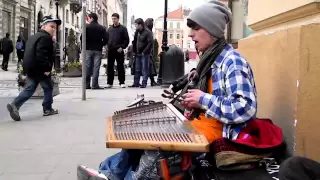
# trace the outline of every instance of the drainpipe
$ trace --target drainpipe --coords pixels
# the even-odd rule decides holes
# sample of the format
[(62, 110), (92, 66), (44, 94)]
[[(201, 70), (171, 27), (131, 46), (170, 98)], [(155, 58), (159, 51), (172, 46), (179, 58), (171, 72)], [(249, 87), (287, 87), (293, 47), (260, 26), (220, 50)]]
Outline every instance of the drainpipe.
[[(232, 22), (228, 24), (227, 27), (227, 42), (228, 44), (232, 44), (232, 42), (231, 38), (232, 32), (231, 33), (232, 29)], [(233, 4), (233, 0), (228, 0), (228, 6), (232, 13), (233, 9), (232, 8)]]
[[(34, 26), (33, 33), (34, 35), (37, 31), (35, 30), (38, 28), (37, 25), (37, 16), (36, 5), (35, 4), (33, 5), (34, 11)], [(30, 36), (32, 33), (29, 34), (29, 35)]]

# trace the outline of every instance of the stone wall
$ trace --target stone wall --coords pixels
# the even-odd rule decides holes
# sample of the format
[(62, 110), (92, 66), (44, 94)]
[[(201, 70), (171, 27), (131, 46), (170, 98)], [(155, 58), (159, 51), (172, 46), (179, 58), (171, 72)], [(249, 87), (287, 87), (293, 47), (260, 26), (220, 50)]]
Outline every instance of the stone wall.
[(320, 40), (320, 24), (309, 24), (271, 33), (248, 38), (240, 41), (238, 50), (248, 59), (253, 69), (258, 92), (258, 117), (271, 119), (278, 125), (283, 128), (287, 141), (290, 153), (305, 156), (316, 160), (320, 160), (320, 147), (316, 144), (320, 136), (318, 129), (320, 126), (320, 119), (318, 113), (320, 110), (319, 101), (320, 103), (320, 83), (319, 79), (320, 75), (320, 53), (318, 43)]

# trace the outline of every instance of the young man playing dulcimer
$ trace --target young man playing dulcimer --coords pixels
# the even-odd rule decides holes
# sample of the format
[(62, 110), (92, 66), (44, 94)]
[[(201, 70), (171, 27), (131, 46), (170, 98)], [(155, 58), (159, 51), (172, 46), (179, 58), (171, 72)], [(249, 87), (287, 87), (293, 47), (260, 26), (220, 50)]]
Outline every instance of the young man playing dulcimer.
[[(197, 75), (199, 80), (194, 89), (188, 89), (182, 96), (181, 105), (186, 109), (192, 110), (191, 116), (201, 120), (195, 120), (191, 122), (195, 129), (204, 134), (208, 140), (210, 142), (223, 137), (230, 139), (236, 139), (241, 129), (245, 127), (247, 121), (255, 118), (257, 110), (257, 100), (255, 83), (252, 70), (247, 60), (226, 43), (224, 35), (226, 25), (231, 21), (232, 15), (229, 9), (222, 3), (218, 1), (212, 0), (194, 9), (190, 14), (187, 20), (187, 24), (190, 29), (189, 37), (194, 41), (196, 47), (200, 53), (200, 60), (197, 68), (188, 74), (188, 78), (190, 79)], [(157, 161), (156, 157), (156, 152), (150, 151), (144, 151), (142, 155), (135, 150), (122, 150), (122, 151), (106, 159), (100, 166), (99, 171), (95, 171), (84, 166), (78, 166), (78, 179), (81, 180), (85, 178), (98, 179), (109, 179), (113, 180), (124, 179), (161, 179), (157, 174), (157, 169), (150, 160)], [(140, 161), (137, 167), (132, 167), (133, 157), (139, 157)], [(177, 91), (181, 89), (173, 85), (173, 90)]]

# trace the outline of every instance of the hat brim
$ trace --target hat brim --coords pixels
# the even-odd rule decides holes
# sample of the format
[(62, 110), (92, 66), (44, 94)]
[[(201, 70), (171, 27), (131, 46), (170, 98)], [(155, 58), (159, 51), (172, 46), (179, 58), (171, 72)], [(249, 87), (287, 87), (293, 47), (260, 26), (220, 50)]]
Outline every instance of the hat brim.
[(58, 26), (61, 25), (62, 21), (59, 19), (49, 19), (45, 21), (44, 20), (43, 24), (50, 22), (55, 22)]
[(62, 21), (58, 19), (54, 19), (54, 20), (50, 22), (55, 22), (58, 26), (61, 25)]

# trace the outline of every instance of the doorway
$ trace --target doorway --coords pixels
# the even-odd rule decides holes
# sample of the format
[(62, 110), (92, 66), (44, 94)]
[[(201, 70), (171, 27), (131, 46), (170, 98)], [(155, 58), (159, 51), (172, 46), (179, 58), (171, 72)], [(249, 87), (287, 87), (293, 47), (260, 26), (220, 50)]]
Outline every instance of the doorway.
[(20, 18), (20, 29), (19, 34), (26, 42), (28, 39), (28, 34), (29, 36), (28, 28), (29, 30), (28, 24), (29, 26), (28, 20), (27, 18), (21, 17)]
[(5, 36), (6, 33), (10, 33), (11, 31), (11, 13), (7, 11), (3, 10), (5, 11), (2, 11), (3, 22), (2, 26), (3, 24), (2, 29), (3, 27), (2, 32), (2, 37), (6, 37)]

